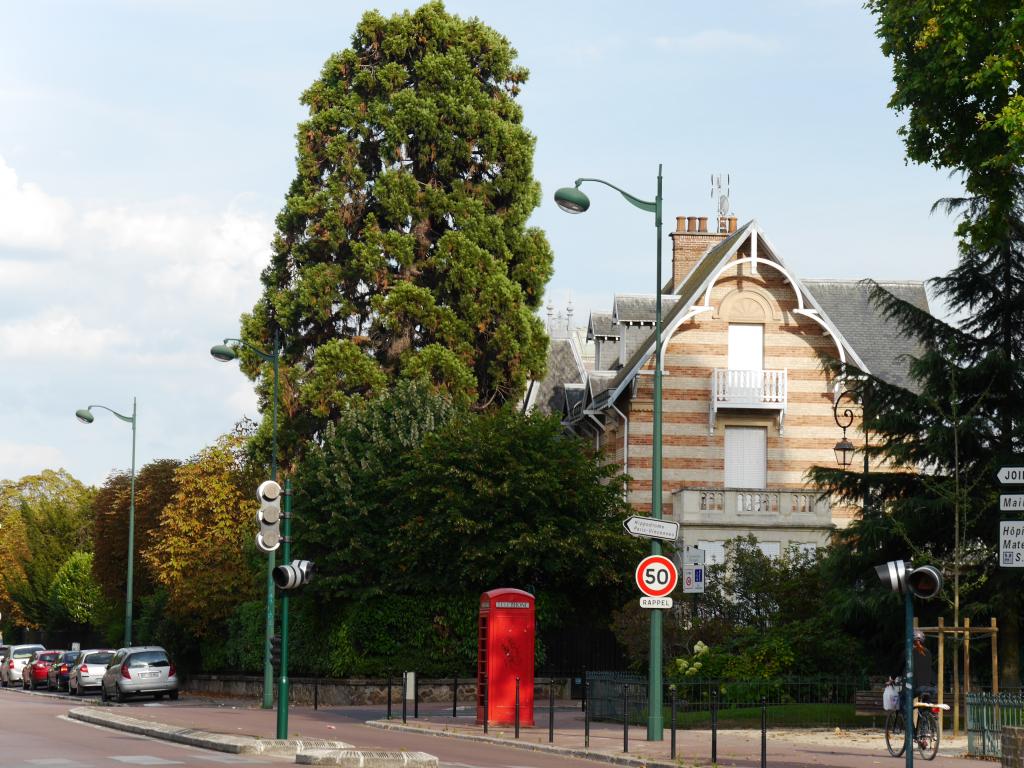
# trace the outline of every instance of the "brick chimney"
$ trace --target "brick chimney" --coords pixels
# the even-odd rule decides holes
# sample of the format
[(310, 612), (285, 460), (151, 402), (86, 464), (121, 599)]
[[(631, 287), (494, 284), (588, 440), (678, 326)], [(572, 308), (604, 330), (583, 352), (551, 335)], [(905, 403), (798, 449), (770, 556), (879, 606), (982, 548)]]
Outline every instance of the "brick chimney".
[(719, 232), (708, 232), (708, 217), (677, 216), (677, 230), (671, 234), (673, 241), (673, 280), (672, 289), (678, 287), (686, 278), (707, 251), (715, 245), (728, 237), (728, 226), (719, 226)]

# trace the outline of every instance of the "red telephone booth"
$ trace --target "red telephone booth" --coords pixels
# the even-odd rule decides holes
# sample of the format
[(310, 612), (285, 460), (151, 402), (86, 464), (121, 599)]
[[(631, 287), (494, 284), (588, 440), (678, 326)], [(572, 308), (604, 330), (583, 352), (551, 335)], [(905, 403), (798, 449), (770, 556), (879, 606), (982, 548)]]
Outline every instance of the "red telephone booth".
[(518, 589), (505, 588), (487, 591), (481, 594), (478, 629), (477, 717), (478, 725), (484, 722), (484, 696), (486, 690), (488, 706), (488, 722), (498, 725), (515, 725), (516, 676), (519, 678), (519, 698), (520, 726), (534, 726), (534, 711), (535, 600), (533, 595)]

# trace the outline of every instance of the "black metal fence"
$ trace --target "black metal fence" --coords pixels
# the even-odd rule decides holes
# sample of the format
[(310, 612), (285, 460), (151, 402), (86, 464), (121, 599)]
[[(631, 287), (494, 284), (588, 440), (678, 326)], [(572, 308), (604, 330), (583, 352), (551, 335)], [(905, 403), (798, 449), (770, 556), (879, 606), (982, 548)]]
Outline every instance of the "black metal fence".
[(1018, 692), (997, 694), (985, 693), (970, 693), (966, 695), (967, 717), (968, 754), (973, 757), (1001, 757), (1001, 731), (1003, 726), (1024, 727), (1024, 695)]
[[(710, 728), (711, 711), (716, 708), (719, 728), (749, 728), (759, 726), (762, 700), (767, 704), (768, 725), (775, 727), (824, 727), (870, 725), (870, 718), (859, 718), (856, 713), (856, 692), (871, 688), (867, 677), (829, 678), (786, 677), (773, 680), (733, 681), (687, 679), (672, 686), (665, 684), (663, 699), (666, 711), (675, 698), (678, 728)], [(646, 678), (639, 674), (618, 672), (587, 672), (588, 704), (593, 720), (622, 722), (624, 711), (630, 724), (643, 724), (647, 721), (648, 691)]]

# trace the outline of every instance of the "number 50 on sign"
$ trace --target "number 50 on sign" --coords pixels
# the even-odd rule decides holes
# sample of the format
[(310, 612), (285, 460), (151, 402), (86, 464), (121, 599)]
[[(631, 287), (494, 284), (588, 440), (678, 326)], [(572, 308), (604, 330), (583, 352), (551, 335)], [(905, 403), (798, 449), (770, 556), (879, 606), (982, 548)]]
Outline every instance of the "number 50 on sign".
[(635, 577), (638, 588), (646, 595), (652, 597), (661, 597), (666, 596), (672, 592), (678, 583), (678, 572), (672, 561), (662, 555), (652, 555), (643, 559), (636, 568)]

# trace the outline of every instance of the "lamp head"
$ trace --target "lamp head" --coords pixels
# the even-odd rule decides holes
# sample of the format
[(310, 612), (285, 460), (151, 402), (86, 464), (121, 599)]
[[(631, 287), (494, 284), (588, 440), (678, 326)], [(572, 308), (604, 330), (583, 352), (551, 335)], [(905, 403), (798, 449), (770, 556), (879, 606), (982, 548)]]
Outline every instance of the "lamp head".
[(559, 208), (568, 213), (577, 214), (587, 211), (590, 205), (589, 198), (577, 187), (564, 187), (557, 190), (554, 195), (555, 201)]
[(845, 469), (851, 465), (855, 447), (849, 439), (845, 435), (834, 447), (835, 456), (838, 464)]
[(219, 344), (211, 347), (210, 352), (211, 356), (215, 359), (222, 362), (227, 362), (237, 358), (237, 353), (233, 347), (226, 344)]
[(80, 422), (88, 424), (94, 422), (94, 416), (89, 409), (80, 409), (76, 411), (76, 417)]

